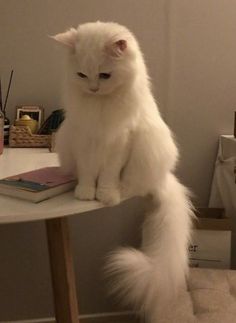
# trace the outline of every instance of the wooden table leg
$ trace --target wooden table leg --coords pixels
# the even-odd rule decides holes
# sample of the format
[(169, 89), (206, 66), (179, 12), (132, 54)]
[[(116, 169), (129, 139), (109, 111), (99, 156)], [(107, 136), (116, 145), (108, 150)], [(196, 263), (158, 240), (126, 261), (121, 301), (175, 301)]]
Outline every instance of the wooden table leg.
[(56, 321), (58, 323), (79, 323), (78, 312), (78, 306), (76, 292), (75, 279), (72, 254), (70, 246), (68, 222), (67, 218), (56, 218), (45, 220), (47, 233), (48, 245), (51, 269), (52, 281), (54, 296), (54, 301)]

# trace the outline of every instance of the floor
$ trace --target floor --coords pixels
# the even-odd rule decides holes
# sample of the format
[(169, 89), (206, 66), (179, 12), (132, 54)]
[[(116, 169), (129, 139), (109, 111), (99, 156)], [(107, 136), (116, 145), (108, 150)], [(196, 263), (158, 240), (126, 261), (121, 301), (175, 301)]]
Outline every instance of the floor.
[[(133, 316), (125, 315), (126, 316), (122, 315), (124, 316), (111, 317), (95, 318), (90, 318), (82, 319), (78, 322), (81, 323), (144, 323), (139, 319)], [(44, 323), (57, 323), (52, 321), (48, 322), (45, 322), (44, 320)]]
[(133, 317), (120, 316), (122, 317), (111, 317), (105, 318), (87, 319), (81, 320), (80, 323), (140, 323), (142, 322), (138, 319)]

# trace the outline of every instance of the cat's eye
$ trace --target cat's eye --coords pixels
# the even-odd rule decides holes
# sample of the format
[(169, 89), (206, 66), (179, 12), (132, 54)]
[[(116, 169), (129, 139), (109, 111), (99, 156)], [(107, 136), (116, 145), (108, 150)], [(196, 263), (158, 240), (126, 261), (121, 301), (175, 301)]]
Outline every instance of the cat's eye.
[(80, 72), (78, 72), (77, 75), (81, 78), (86, 78), (88, 77), (84, 74)]
[(109, 79), (111, 76), (111, 74), (109, 73), (100, 73), (99, 76), (100, 79)]

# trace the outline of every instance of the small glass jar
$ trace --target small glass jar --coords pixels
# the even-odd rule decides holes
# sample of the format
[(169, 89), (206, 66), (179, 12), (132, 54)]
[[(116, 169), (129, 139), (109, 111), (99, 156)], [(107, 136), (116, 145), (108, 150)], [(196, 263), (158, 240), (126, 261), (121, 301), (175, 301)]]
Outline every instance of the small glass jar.
[(3, 152), (4, 142), (4, 115), (2, 111), (0, 109), (0, 156)]

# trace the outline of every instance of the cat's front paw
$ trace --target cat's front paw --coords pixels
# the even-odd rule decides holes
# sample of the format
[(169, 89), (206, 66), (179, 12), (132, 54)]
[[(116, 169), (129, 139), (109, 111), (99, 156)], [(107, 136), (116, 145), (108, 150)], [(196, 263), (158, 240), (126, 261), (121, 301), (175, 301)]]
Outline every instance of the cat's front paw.
[(75, 190), (74, 194), (77, 199), (82, 200), (94, 200), (95, 198), (95, 187), (93, 186), (86, 186), (80, 185), (78, 184), (75, 189)]
[(100, 201), (104, 204), (108, 206), (112, 206), (120, 203), (121, 198), (120, 197), (120, 192), (118, 188), (110, 187), (111, 188), (107, 187), (105, 188), (103, 187), (98, 187), (96, 193), (96, 199)]

